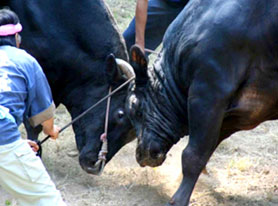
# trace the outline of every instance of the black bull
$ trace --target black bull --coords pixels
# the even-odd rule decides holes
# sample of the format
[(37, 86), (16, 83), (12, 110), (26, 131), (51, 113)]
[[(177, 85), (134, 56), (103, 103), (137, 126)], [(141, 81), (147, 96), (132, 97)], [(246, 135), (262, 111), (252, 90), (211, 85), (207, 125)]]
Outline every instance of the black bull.
[(185, 135), (189, 135), (189, 142), (182, 154), (182, 168), (183, 178), (180, 186), (169, 204), (176, 206), (187, 206), (194, 186), (202, 170), (221, 141), (238, 131), (251, 129), (267, 120), (278, 119), (278, 0), (232, 0), (228, 1), (218, 0), (191, 0), (181, 13), (171, 25), (164, 36), (163, 47), (159, 57), (156, 61), (153, 69), (147, 71), (147, 64), (144, 56), (137, 47), (132, 47), (131, 58), (135, 63), (136, 83), (134, 88), (130, 91), (127, 106), (139, 140), (136, 157), (141, 166), (157, 166), (163, 163), (170, 148)]
[[(46, 75), (52, 90), (54, 100), (56, 105), (64, 104), (73, 119), (103, 97), (108, 94), (110, 83), (114, 78), (113, 73), (109, 73), (106, 67), (117, 69), (114, 60), (110, 57), (107, 62), (107, 57), (111, 52), (118, 58), (127, 60), (128, 56), (126, 50), (123, 40), (117, 29), (113, 18), (102, 0), (18, 0), (0, 1), (0, 7), (8, 7), (17, 13), (23, 26), (22, 37), (22, 47), (34, 56), (40, 63)], [(100, 140), (100, 136), (104, 131), (104, 121), (105, 117), (106, 103), (104, 102), (73, 125), (77, 146), (80, 153), (79, 160), (82, 167), (85, 171), (95, 174), (99, 172), (99, 167), (95, 165), (102, 144)], [(108, 139), (108, 153), (106, 157), (108, 162), (120, 148), (135, 137), (135, 135), (130, 135), (131, 125), (125, 113), (124, 108), (127, 87), (112, 97), (109, 122)], [(112, 85), (114, 89), (127, 79), (119, 75), (117, 84)], [(107, 73), (110, 78), (105, 78)]]

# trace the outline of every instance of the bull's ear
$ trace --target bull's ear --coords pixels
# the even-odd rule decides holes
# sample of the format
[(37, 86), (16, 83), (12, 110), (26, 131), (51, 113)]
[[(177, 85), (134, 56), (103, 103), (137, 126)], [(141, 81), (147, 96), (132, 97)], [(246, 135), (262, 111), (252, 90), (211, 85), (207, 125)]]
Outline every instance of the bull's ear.
[(145, 55), (137, 45), (135, 45), (131, 47), (130, 52), (130, 63), (132, 67), (133, 67), (136, 74), (136, 84), (138, 85), (139, 81), (141, 83), (139, 84), (144, 84), (147, 82), (148, 78), (147, 73), (148, 65), (148, 61), (146, 56)]
[(111, 54), (106, 57), (106, 76), (107, 80), (110, 85), (114, 85), (118, 83), (117, 82), (121, 81), (122, 79), (120, 72), (119, 72), (115, 57), (113, 54)]

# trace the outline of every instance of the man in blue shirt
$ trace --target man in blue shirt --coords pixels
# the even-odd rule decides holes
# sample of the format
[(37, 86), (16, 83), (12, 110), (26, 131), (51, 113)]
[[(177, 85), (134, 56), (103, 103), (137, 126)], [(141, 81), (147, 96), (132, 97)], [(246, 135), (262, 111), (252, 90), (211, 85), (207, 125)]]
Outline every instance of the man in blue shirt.
[[(3, 8), (0, 12), (0, 175), (0, 185), (18, 199), (19, 205), (24, 206), (65, 206), (60, 193), (56, 188), (40, 159), (34, 154), (37, 145), (33, 142), (28, 144), (27, 141), (22, 140), (18, 128), (24, 117), (28, 118), (32, 126), (42, 125), (44, 133), (51, 136), (55, 140), (58, 136), (59, 132), (59, 128), (55, 126), (53, 118), (55, 106), (52, 99), (51, 91), (45, 76), (39, 64), (33, 57), (23, 50), (19, 49), (19, 32), (23, 29), (16, 14), (9, 10)], [(33, 151), (29, 145), (33, 146)]]
[(131, 22), (128, 27), (123, 34), (126, 42), (127, 47), (128, 51), (132, 45), (137, 44), (141, 49), (144, 53), (145, 46), (148, 49), (155, 50), (159, 45), (162, 41), (165, 32), (167, 28), (170, 24), (178, 15), (183, 9), (186, 4), (189, 0), (137, 0), (136, 13), (135, 18)]

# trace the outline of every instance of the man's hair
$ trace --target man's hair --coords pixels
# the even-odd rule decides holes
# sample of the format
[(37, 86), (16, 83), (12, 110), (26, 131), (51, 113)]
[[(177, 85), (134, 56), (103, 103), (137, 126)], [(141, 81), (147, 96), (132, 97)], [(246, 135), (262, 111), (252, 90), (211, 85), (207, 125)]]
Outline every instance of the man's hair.
[[(19, 23), (19, 19), (17, 15), (12, 11), (8, 9), (1, 9), (0, 12), (0, 26), (6, 25), (9, 24), (15, 24)], [(15, 46), (16, 48), (16, 44), (15, 35), (11, 35), (7, 36), (0, 36), (0, 46), (5, 45)]]

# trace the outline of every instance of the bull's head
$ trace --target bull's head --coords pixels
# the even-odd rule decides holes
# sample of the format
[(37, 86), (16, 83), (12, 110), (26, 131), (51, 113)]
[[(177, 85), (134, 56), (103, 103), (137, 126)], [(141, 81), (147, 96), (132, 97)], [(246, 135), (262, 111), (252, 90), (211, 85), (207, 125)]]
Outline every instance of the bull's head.
[[(138, 162), (141, 166), (157, 166), (162, 164), (166, 157), (166, 154), (169, 150), (172, 145), (168, 140), (168, 137), (165, 137), (159, 133), (161, 132), (165, 132), (165, 130), (163, 131), (164, 124), (167, 124), (162, 117), (161, 119), (157, 110), (162, 103), (163, 106), (163, 102), (159, 102), (159, 98), (155, 100), (156, 93), (159, 89), (155, 91), (151, 91), (153, 87), (149, 85), (155, 84), (154, 80), (150, 77), (148, 77), (148, 65), (145, 56), (138, 47), (134, 46), (131, 49), (131, 64), (135, 70), (136, 76), (136, 85), (133, 89), (129, 91), (127, 102), (127, 110), (133, 125), (135, 128), (138, 140), (138, 145), (136, 151), (136, 158)], [(155, 125), (154, 122), (158, 123), (158, 127), (152, 125)]]
[[(110, 161), (113, 156), (126, 144), (131, 141), (135, 138), (135, 134), (132, 129), (130, 122), (126, 114), (125, 108), (125, 104), (126, 96), (129, 85), (127, 85), (116, 93), (111, 97), (111, 104), (109, 113), (108, 130), (107, 138), (108, 146), (108, 152), (105, 158), (106, 158), (105, 164)], [(101, 149), (103, 143), (100, 138), (101, 137), (94, 134), (86, 134), (82, 137), (77, 137), (77, 141), (81, 140), (84, 142), (77, 142), (80, 152), (79, 161), (82, 168), (87, 172), (91, 174), (100, 174), (103, 168), (103, 162), (99, 158), (99, 153)], [(106, 93), (103, 92), (99, 95), (104, 96), (108, 94), (108, 88), (111, 87), (113, 91), (115, 89), (122, 84), (135, 76), (133, 70), (129, 64), (123, 60), (117, 59), (112, 54), (107, 57), (106, 62), (106, 79), (108, 84), (105, 86)], [(80, 129), (76, 127), (82, 126), (82, 123), (75, 126), (75, 127), (76, 134), (80, 133), (77, 131), (97, 131), (97, 134), (100, 134), (104, 132), (104, 125), (105, 119), (97, 117), (99, 118), (95, 118), (95, 125), (103, 125), (98, 128), (92, 128)], [(96, 116), (96, 113), (103, 117), (106, 110), (106, 100), (98, 109), (94, 111), (92, 115)], [(92, 121), (92, 117), (88, 116), (91, 120), (87, 119), (87, 121), (85, 116), (81, 121), (87, 122)], [(95, 137), (88, 139), (84, 139), (84, 136), (90, 136), (94, 136)], [(94, 127), (94, 124), (87, 124), (87, 127)]]

